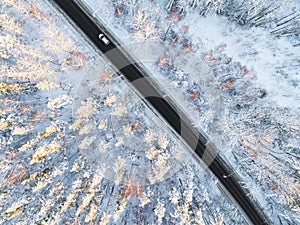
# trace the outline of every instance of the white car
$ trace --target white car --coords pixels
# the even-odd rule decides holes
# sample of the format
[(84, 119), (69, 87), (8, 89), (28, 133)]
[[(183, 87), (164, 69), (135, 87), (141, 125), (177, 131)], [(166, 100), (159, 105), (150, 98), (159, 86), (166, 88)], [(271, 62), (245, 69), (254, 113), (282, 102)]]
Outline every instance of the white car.
[(100, 35), (98, 36), (101, 41), (106, 45), (109, 45), (110, 43), (110, 42), (106, 36), (105, 38), (105, 35), (101, 33), (102, 34), (98, 34)]

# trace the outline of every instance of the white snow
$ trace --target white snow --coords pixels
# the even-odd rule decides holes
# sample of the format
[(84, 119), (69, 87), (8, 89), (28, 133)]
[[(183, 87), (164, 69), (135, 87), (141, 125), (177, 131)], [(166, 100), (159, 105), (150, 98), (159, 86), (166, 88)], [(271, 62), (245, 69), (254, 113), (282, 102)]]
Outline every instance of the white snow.
[[(279, 198), (286, 198), (276, 192), (287, 173), (293, 175), (292, 165), (290, 157), (285, 146), (275, 147), (280, 155), (279, 159), (273, 154), (271, 142), (274, 146), (277, 140), (290, 142), (295, 149), (299, 149), (299, 139), (297, 135), (299, 131), (300, 87), (299, 71), (300, 65), (299, 59), (300, 51), (292, 45), (296, 42), (283, 38), (279, 39), (269, 33), (273, 24), (256, 27), (251, 27), (247, 25), (241, 26), (226, 17), (217, 15), (213, 13), (207, 13), (205, 17), (199, 16), (199, 10), (193, 10), (189, 8), (185, 1), (172, 1), (185, 10), (185, 15), (176, 22), (170, 20), (170, 14), (163, 10), (167, 3), (155, 1), (148, 7), (145, 1), (141, 1), (133, 7), (123, 5), (120, 0), (104, 6), (113, 12), (116, 6), (122, 6), (124, 10), (131, 9), (137, 13), (141, 11), (150, 16), (150, 21), (158, 21), (158, 29), (166, 39), (166, 44), (174, 45), (176, 50), (170, 54), (172, 47), (159, 49), (155, 61), (155, 51), (151, 52), (151, 58), (148, 50), (145, 58), (142, 52), (137, 54), (153, 76), (158, 78), (158, 82), (167, 78), (174, 87), (168, 87), (164, 90), (177, 101), (192, 120), (202, 130), (207, 131), (214, 142), (217, 129), (221, 138), (221, 155), (229, 161), (246, 184), (253, 181), (255, 185), (251, 190), (265, 190), (265, 195), (254, 191), (250, 192), (266, 209), (272, 200), (280, 202)], [(185, 37), (190, 41), (194, 54), (204, 59), (213, 71), (219, 83), (212, 86), (216, 88), (219, 84), (223, 89), (219, 92), (212, 92), (207, 96), (221, 95), (221, 101), (218, 107), (212, 107), (206, 111), (200, 113), (190, 108), (193, 104), (186, 94), (192, 83), (202, 81), (193, 72), (182, 78), (174, 76), (174, 70), (167, 70), (178, 53), (181, 58), (184, 52), (180, 49)], [(130, 29), (135, 22), (131, 13), (122, 13), (116, 20), (111, 17), (102, 16), (99, 9), (97, 14), (117, 36), (122, 44), (135, 46), (136, 36)], [(298, 8), (295, 1), (290, 4), (283, 5), (278, 14), (273, 13), (267, 17), (269, 21), (280, 18)], [(213, 117), (207, 116), (221, 106), (217, 111), (226, 116), (219, 121), (221, 125), (217, 127), (210, 127), (209, 122)], [(265, 165), (272, 162), (278, 164), (277, 176), (269, 180), (264, 180), (273, 173), (272, 169), (266, 169)], [(289, 131), (283, 132), (281, 127), (297, 126), (297, 133), (288, 141)], [(276, 224), (278, 220), (274, 213), (282, 219), (281, 210), (285, 210), (279, 205), (276, 212), (266, 210), (269, 215), (273, 214), (272, 218)], [(164, 67), (162, 72), (156, 68), (156, 62), (164, 55), (166, 61), (159, 66)], [(103, 3), (85, 0), (94, 10)], [(153, 17), (153, 8), (161, 8), (161, 14)], [(215, 2), (220, 8), (213, 12), (222, 12), (222, 2)], [(297, 182), (291, 176), (289, 182), (297, 186)], [(257, 13), (267, 1), (256, 7)], [(295, 221), (295, 215), (291, 210), (289, 216)], [(263, 181), (254, 180), (256, 176), (263, 177)], [(259, 159), (256, 163), (250, 164), (255, 157)], [(233, 109), (238, 106), (250, 108)], [(185, 65), (180, 65), (178, 69), (184, 69)], [(287, 193), (292, 190), (285, 186)], [(188, 25), (188, 32), (183, 31)], [(178, 79), (183, 83), (179, 85)], [(169, 33), (164, 34), (168, 29)]]
[[(32, 5), (27, 1), (6, 0), (1, 2), (1, 19), (5, 18), (2, 41), (11, 36), (8, 45), (1, 43), (0, 108), (0, 223), (20, 224), (45, 223), (73, 224), (83, 222), (110, 224), (164, 223), (173, 224), (194, 224), (198, 221), (210, 224), (245, 224), (243, 217), (237, 209), (218, 188), (217, 181), (196, 159), (170, 130), (112, 68), (78, 33), (74, 27), (47, 2), (37, 1)], [(299, 214), (298, 192), (300, 163), (298, 157), (300, 138), (299, 48), (295, 48), (289, 39), (277, 39), (262, 27), (241, 26), (224, 17), (209, 13), (205, 17), (199, 16), (199, 11), (190, 9), (184, 0), (178, 1), (185, 9), (185, 16), (165, 10), (168, 1), (118, 1), (85, 0), (95, 17), (101, 19), (128, 51), (139, 50), (134, 52), (160, 84), (164, 83), (164, 91), (175, 100), (198, 128), (206, 132), (213, 144), (220, 145), (220, 154), (232, 165), (253, 198), (259, 202), (274, 224), (297, 223)], [(7, 29), (10, 21), (15, 21), (15, 29)], [(150, 40), (157, 45), (143, 45)], [(165, 37), (165, 41), (158, 40), (158, 36)], [(213, 1), (218, 4), (226, 1)], [(203, 73), (199, 78), (198, 71)]]

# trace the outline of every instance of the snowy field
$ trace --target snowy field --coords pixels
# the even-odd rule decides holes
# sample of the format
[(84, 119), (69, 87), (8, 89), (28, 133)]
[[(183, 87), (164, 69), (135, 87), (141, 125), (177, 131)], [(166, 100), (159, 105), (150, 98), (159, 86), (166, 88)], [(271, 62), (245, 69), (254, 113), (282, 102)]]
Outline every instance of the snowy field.
[[(241, 214), (220, 189), (217, 181), (210, 172), (202, 168), (187, 148), (137, 95), (128, 85), (122, 75), (115, 72), (113, 68), (58, 11), (46, 1), (2, 0), (0, 4), (0, 158), (0, 224), (218, 224), (247, 224)], [(163, 89), (180, 105), (199, 129), (205, 132), (220, 149), (220, 153), (235, 169), (235, 173), (241, 177), (241, 181), (275, 224), (299, 224), (300, 128), (299, 49), (297, 1), (261, 1), (254, 4), (252, 0), (233, 7), (226, 1), (114, 1), (84, 0), (93, 15), (99, 19), (138, 57), (143, 57), (142, 51), (133, 51), (135, 46), (151, 41), (164, 45), (162, 49), (149, 53), (141, 62), (161, 84)], [(200, 64), (202, 75), (189, 64), (191, 57)]]

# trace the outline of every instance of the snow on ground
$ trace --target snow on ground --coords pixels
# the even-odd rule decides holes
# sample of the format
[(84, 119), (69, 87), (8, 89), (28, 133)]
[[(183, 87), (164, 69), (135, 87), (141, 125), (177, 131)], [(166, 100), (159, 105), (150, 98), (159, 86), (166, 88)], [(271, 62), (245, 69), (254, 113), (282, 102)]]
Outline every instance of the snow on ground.
[[(216, 5), (210, 10), (216, 12), (222, 16), (211, 13), (205, 13), (205, 18), (199, 15), (202, 9), (211, 9), (207, 6), (197, 5), (195, 11), (184, 1), (171, 1), (167, 2), (153, 1), (119, 1), (105, 2), (85, 0), (96, 17), (106, 23), (109, 28), (119, 37), (119, 41), (124, 44), (153, 40), (164, 40), (164, 53), (159, 52), (156, 59), (152, 55), (150, 62), (146, 62), (146, 67), (159, 81), (163, 78), (169, 80), (171, 88), (166, 88), (169, 95), (174, 97), (183, 108), (190, 109), (190, 117), (198, 128), (206, 132), (214, 140), (216, 127), (212, 127), (215, 117), (206, 115), (224, 112), (216, 131), (223, 137), (220, 146), (220, 154), (230, 162), (241, 179), (252, 195), (262, 206), (274, 224), (299, 224), (299, 166), (300, 120), (299, 109), (300, 105), (299, 92), (299, 50), (295, 44), (298, 36), (278, 39), (271, 31), (281, 26), (283, 16), (296, 14), (298, 5), (296, 1), (291, 1), (291, 4), (284, 4), (276, 11), (277, 3), (265, 1), (260, 5), (256, 4), (255, 11), (251, 11), (256, 19), (252, 21), (244, 20), (242, 15), (231, 15), (229, 9), (234, 9), (224, 1), (206, 1)], [(207, 83), (201, 83), (201, 78), (184, 70), (184, 65), (175, 65), (176, 58), (184, 57), (190, 51), (209, 66), (214, 82), (211, 86), (213, 91), (209, 96), (219, 92), (219, 104), (211, 105), (203, 90), (207, 90)], [(275, 7), (273, 11), (260, 18), (260, 10), (264, 13), (266, 4)], [(287, 22), (289, 29), (297, 27), (298, 19)], [(242, 7), (252, 7), (250, 1)], [(107, 9), (110, 10), (112, 16), (108, 16)], [(241, 26), (242, 21), (237, 18), (243, 19), (245, 23)], [(105, 15), (101, 14), (104, 8)]]
[[(227, 46), (224, 52), (234, 60), (238, 60), (242, 64), (254, 69), (257, 74), (257, 84), (267, 91), (266, 101), (272, 102), (280, 107), (287, 107), (297, 111), (300, 107), (299, 70), (299, 60), (300, 54), (299, 50), (283, 39), (279, 39), (269, 34), (262, 28), (253, 27), (249, 28), (244, 27), (240, 28), (226, 18), (217, 16), (204, 17), (199, 20), (196, 13), (191, 13), (190, 17), (188, 21), (196, 25), (191, 28), (191, 35), (193, 42), (207, 49), (212, 49), (216, 43), (226, 43)], [(191, 22), (192, 17), (195, 21)], [(198, 39), (201, 34), (201, 40)]]
[(203, 170), (177, 137), (165, 126), (127, 84), (123, 77), (115, 72), (109, 63), (98, 54), (52, 6), (49, 2), (4, 0), (0, 4), (1, 12), (0, 117), (0, 224), (169, 224), (247, 224), (233, 203), (222, 194), (215, 179), (209, 171)]
[[(233, 204), (219, 191), (216, 179), (207, 171), (200, 168), (193, 157), (177, 139), (127, 85), (120, 75), (115, 73), (107, 61), (100, 57), (94, 50), (51, 6), (49, 2), (4, 0), (0, 4), (1, 8), (0, 61), (0, 150), (0, 204), (1, 224), (87, 224), (91, 223), (112, 224), (197, 224), (244, 224), (244, 220)], [(112, 1), (86, 0), (98, 17), (126, 44), (151, 40), (157, 41), (165, 47), (156, 56), (152, 54), (145, 66), (160, 82), (169, 83), (167, 93), (181, 104), (198, 128), (205, 131), (214, 142), (218, 142), (222, 156), (230, 162), (255, 200), (261, 204), (274, 224), (299, 224), (299, 145), (300, 141), (299, 94), (299, 49), (292, 46), (297, 42), (289, 39), (278, 39), (269, 33), (268, 25), (257, 27), (241, 26), (223, 16), (208, 13), (205, 18), (198, 15), (199, 7), (193, 10), (185, 6), (185, 16), (169, 7), (170, 11), (165, 10), (168, 2), (152, 1)], [(197, 73), (197, 68), (209, 68), (204, 81)], [(192, 69), (186, 66), (192, 61), (181, 61), (192, 58), (198, 65)], [(269, 17), (276, 24), (280, 23), (273, 14)], [(285, 11), (281, 10), (279, 16), (283, 16)], [(216, 118), (220, 122), (214, 126)]]

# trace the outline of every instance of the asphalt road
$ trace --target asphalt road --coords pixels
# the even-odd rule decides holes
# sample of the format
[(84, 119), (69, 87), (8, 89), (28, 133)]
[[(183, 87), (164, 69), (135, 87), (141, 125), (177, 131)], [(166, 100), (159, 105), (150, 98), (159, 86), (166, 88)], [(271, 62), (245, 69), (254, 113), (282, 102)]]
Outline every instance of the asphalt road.
[[(246, 192), (239, 183), (236, 176), (232, 174), (232, 169), (217, 153), (217, 151), (213, 144), (207, 142), (206, 137), (198, 131), (179, 109), (175, 110), (174, 103), (160, 91), (157, 85), (148, 79), (143, 79), (149, 75), (138, 65), (134, 64), (128, 53), (124, 52), (120, 47), (120, 45), (113, 37), (105, 27), (92, 19), (74, 0), (53, 0), (65, 14), (67, 14), (71, 22), (83, 32), (90, 40), (114, 65), (128, 80), (140, 94), (146, 98), (146, 99), (174, 130), (177, 134), (181, 136), (185, 141), (204, 162), (218, 179), (222, 185), (239, 206), (248, 221), (252, 222), (254, 225), (269, 224), (267, 219), (260, 209), (249, 197)], [(110, 42), (108, 44), (99, 39), (99, 34), (104, 34), (104, 37)]]

